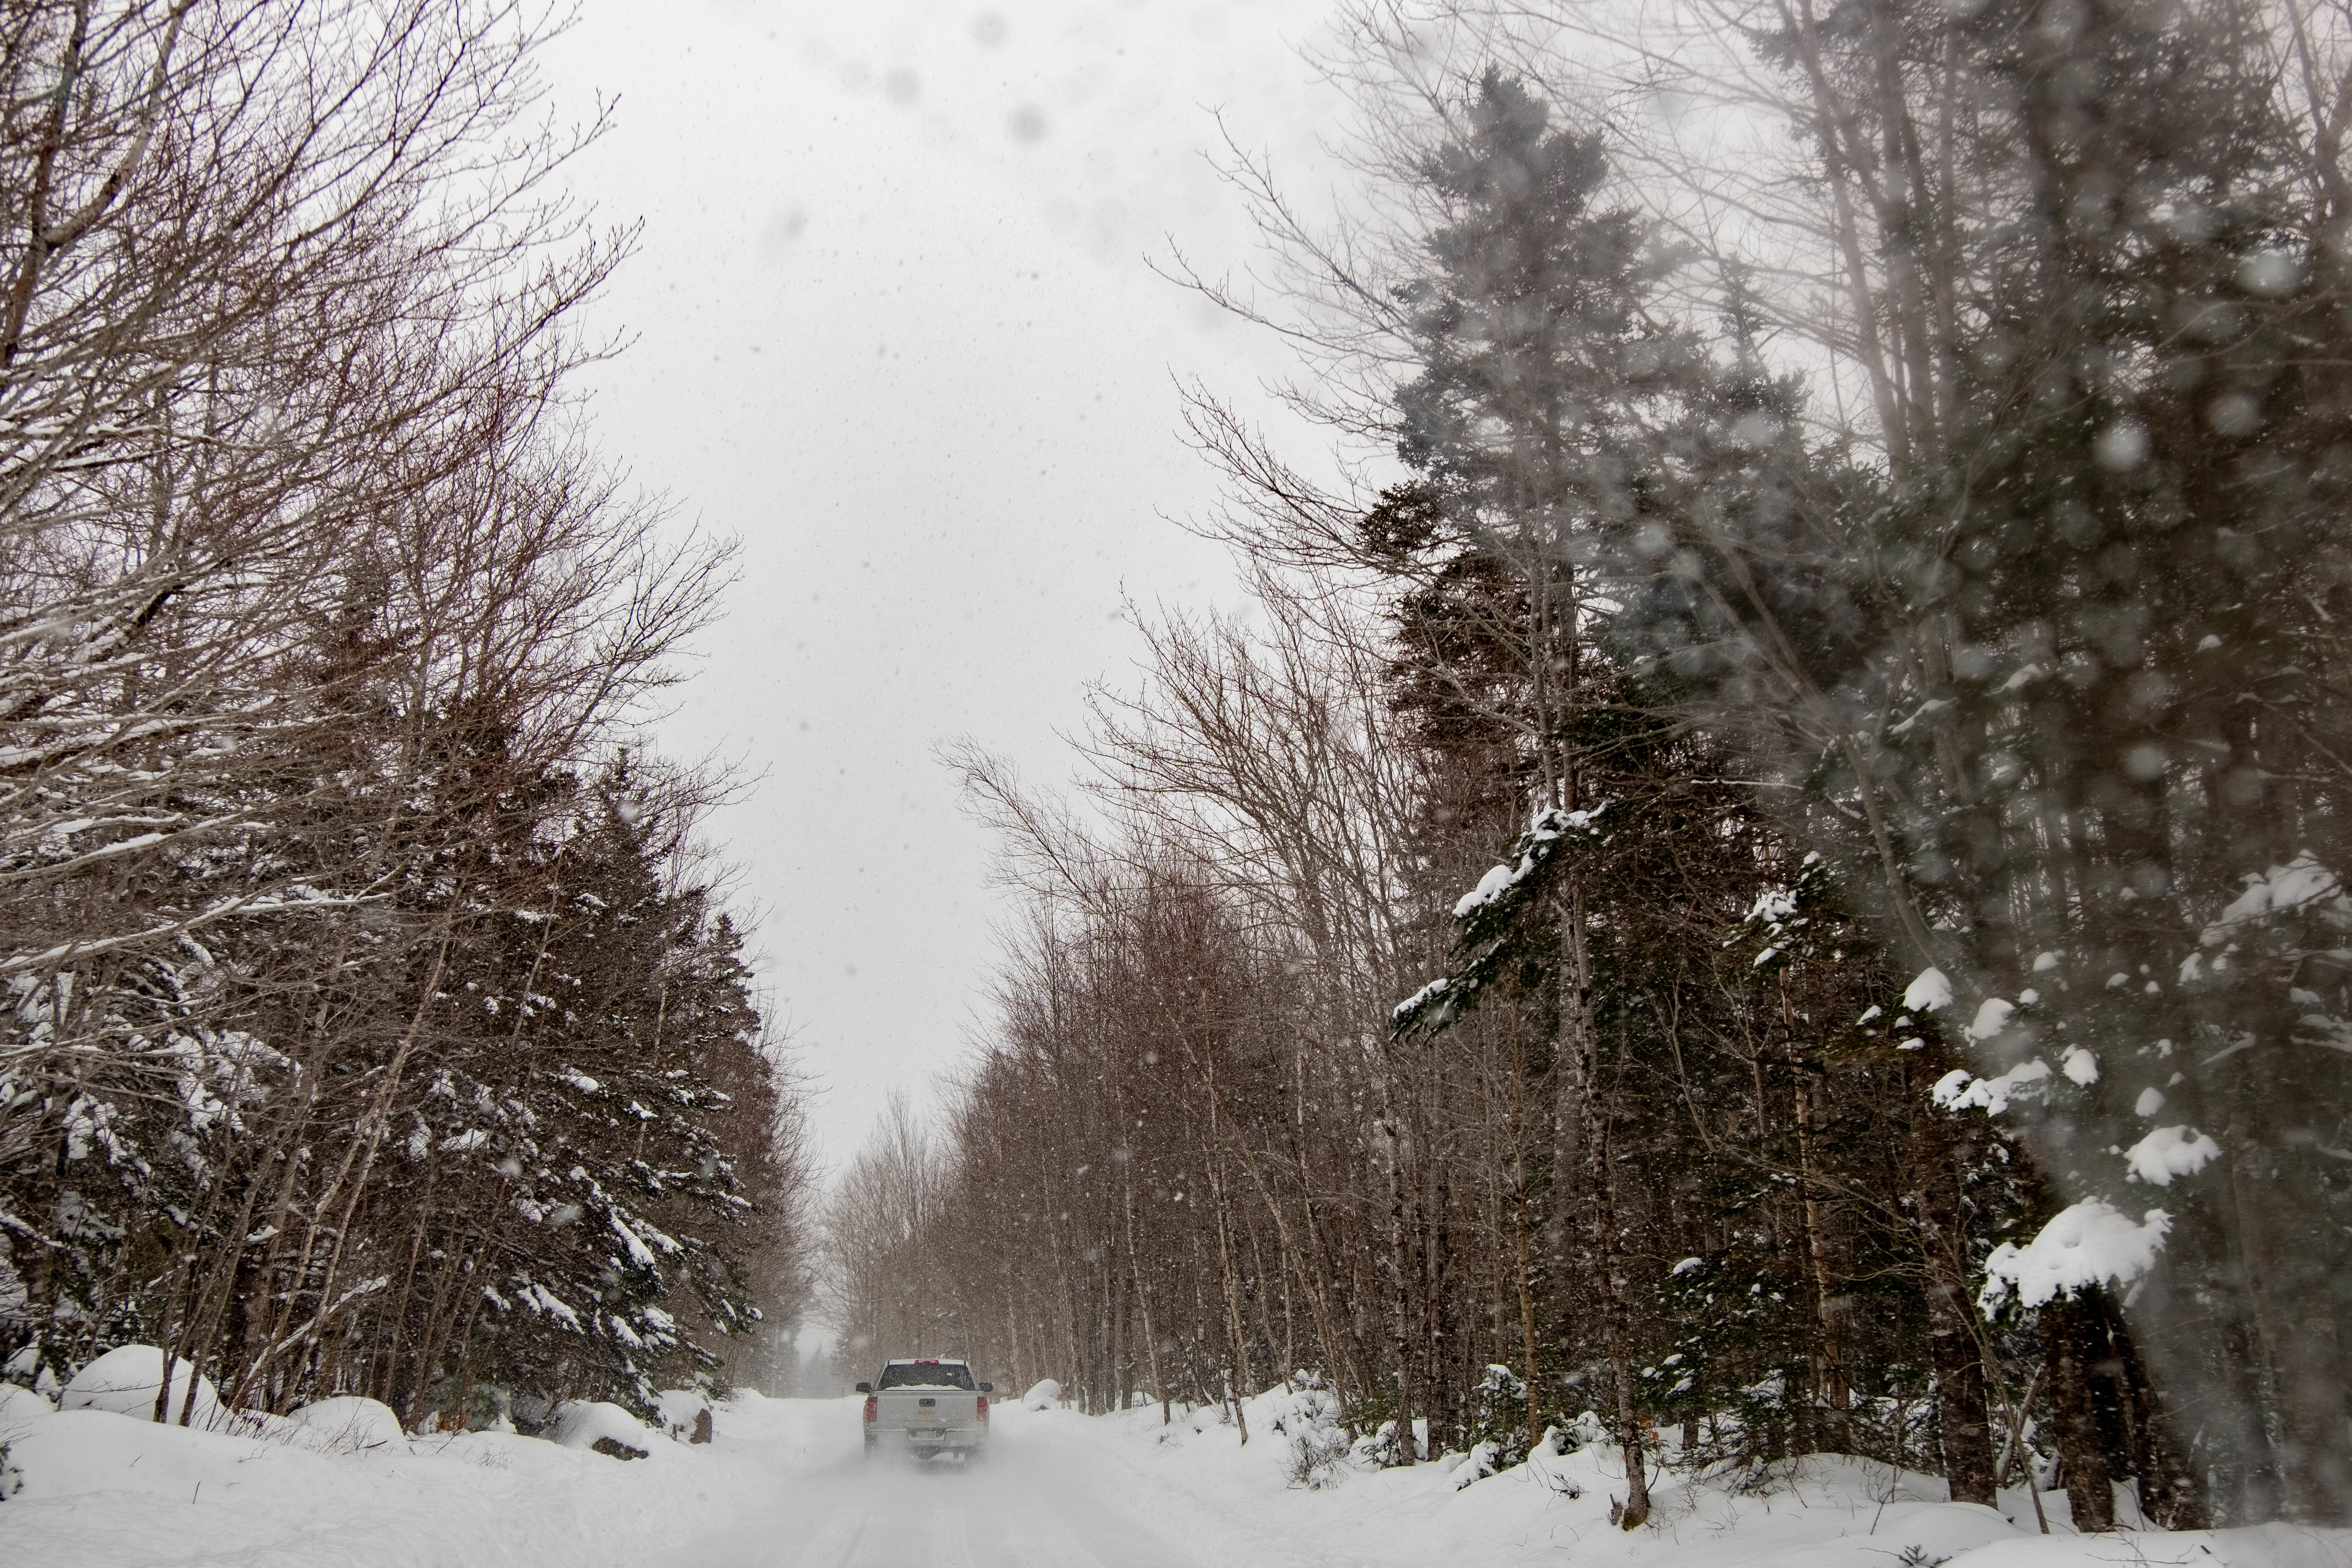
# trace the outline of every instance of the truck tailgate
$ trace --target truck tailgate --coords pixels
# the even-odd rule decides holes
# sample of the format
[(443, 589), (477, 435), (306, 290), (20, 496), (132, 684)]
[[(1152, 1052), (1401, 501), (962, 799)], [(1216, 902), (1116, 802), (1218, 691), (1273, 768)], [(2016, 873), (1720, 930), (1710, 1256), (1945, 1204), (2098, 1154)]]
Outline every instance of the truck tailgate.
[(913, 1431), (944, 1431), (978, 1426), (977, 1393), (946, 1387), (911, 1386), (878, 1391), (876, 1426), (887, 1430)]

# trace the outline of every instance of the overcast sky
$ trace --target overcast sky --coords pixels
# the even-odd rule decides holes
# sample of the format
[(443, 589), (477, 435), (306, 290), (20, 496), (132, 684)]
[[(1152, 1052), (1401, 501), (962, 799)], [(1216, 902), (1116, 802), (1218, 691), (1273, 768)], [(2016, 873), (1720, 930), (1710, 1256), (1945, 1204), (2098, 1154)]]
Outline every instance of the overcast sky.
[(933, 755), (941, 742), (968, 735), (1042, 781), (1069, 774), (1056, 732), (1076, 723), (1087, 681), (1129, 677), (1138, 644), (1119, 616), (1123, 596), (1197, 605), (1234, 602), (1223, 555), (1162, 519), (1204, 510), (1215, 480), (1178, 438), (1177, 376), (1244, 394), (1284, 367), (1278, 349), (1150, 271), (1171, 234), (1192, 253), (1240, 260), (1247, 244), (1237, 205), (1199, 155), (1216, 137), (1210, 109), (1311, 181), (1315, 117), (1330, 104), (1296, 50), (1322, 23), (1322, 0), (967, 4), (585, 0), (580, 25), (548, 57), (558, 112), (577, 118), (599, 93), (620, 100), (617, 129), (573, 169), (572, 184), (609, 219), (645, 218), (644, 242), (595, 319), (637, 335), (626, 354), (592, 375), (599, 444), (689, 521), (740, 538), (742, 577), (657, 740), (673, 755), (724, 754), (761, 781), (711, 825), (758, 909), (761, 976), (823, 1089), (817, 1121), (829, 1162), (852, 1152), (892, 1087), (926, 1098), (984, 1021), (995, 925), (1008, 907), (986, 879), (992, 848)]

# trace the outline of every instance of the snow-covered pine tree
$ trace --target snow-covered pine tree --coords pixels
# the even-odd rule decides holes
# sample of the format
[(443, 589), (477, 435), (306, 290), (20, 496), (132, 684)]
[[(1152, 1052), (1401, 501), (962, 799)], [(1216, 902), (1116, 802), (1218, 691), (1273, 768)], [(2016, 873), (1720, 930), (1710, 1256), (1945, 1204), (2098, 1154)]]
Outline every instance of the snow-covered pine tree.
[[(2347, 1364), (2315, 1262), (2343, 1197), (2336, 1165), (2317, 1153), (2352, 1092), (2338, 1055), (2312, 1047), (2336, 982), (2312, 925), (2331, 921), (2343, 829), (2332, 737), (2343, 721), (2330, 608), (2341, 574), (2342, 279), (2326, 156), (2281, 93), (2272, 20), (2242, 5), (1983, 5), (1960, 15), (1889, 2), (1851, 8), (1833, 27), (1795, 13), (1766, 45), (1790, 82), (1789, 112), (1843, 213), (1847, 264), (1824, 271), (1856, 331), (1835, 350), (1872, 392), (1867, 428), (1808, 449), (1793, 417), (1721, 415), (1713, 442), (1750, 450), (1746, 466), (1693, 464), (1688, 501), (1661, 510), (1661, 537), (1622, 534), (1611, 552), (1626, 577), (1680, 583), (1649, 600), (1662, 647), (1714, 687), (1700, 718), (1787, 789), (1789, 830), (1837, 863), (1921, 984), (1909, 995), (1976, 1064), (1943, 1097), (2018, 1121), (2068, 1198), (2064, 1226), (2095, 1233), (2091, 1272), (2020, 1284), (2031, 1301), (2131, 1281), (2145, 1352), (2175, 1396), (2219, 1413), (2179, 1474), (2143, 1444), (2142, 1488), (2177, 1519), (2199, 1518), (2201, 1479), (2229, 1518), (2341, 1519), (2352, 1495), (2340, 1410)], [(2226, 1331), (2190, 1331), (2191, 1300), (2222, 1303)], [(2027, 1245), (1995, 1260), (2017, 1282), (2043, 1254)]]

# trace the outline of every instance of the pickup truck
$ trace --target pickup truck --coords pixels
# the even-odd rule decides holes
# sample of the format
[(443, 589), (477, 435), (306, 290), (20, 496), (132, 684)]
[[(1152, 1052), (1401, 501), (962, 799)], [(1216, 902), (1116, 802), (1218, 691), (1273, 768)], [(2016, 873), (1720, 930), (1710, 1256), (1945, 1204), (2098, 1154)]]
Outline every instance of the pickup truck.
[(960, 1359), (919, 1358), (887, 1362), (874, 1381), (855, 1385), (864, 1395), (864, 1451), (871, 1458), (887, 1442), (916, 1457), (929, 1458), (948, 1450), (959, 1453), (969, 1462), (983, 1456), (989, 1434), (988, 1395), (993, 1384), (975, 1381), (970, 1363)]

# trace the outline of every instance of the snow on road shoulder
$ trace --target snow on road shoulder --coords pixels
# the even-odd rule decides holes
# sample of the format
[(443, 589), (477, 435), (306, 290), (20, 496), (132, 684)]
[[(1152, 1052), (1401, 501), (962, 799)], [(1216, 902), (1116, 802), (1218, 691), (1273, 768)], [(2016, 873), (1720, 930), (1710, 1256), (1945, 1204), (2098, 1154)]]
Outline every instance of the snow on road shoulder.
[[(2083, 1568), (2113, 1562), (2205, 1563), (2210, 1568), (2352, 1568), (2352, 1531), (2246, 1531), (2081, 1536), (2069, 1530), (2063, 1492), (2043, 1495), (2056, 1535), (2040, 1536), (2024, 1490), (2003, 1494), (2003, 1510), (1948, 1502), (1942, 1480), (1839, 1456), (1814, 1456), (1780, 1469), (1768, 1486), (1743, 1491), (1729, 1478), (1699, 1481), (1667, 1472), (1652, 1479), (1653, 1522), (1631, 1533), (1611, 1524), (1612, 1504), (1625, 1496), (1622, 1466), (1615, 1447), (1601, 1442), (1484, 1476), (1476, 1459), (1458, 1455), (1408, 1468), (1373, 1468), (1343, 1459), (1310, 1479), (1315, 1447), (1328, 1445), (1306, 1400), (1277, 1389), (1244, 1403), (1252, 1439), (1246, 1448), (1215, 1407), (1183, 1412), (1164, 1427), (1158, 1406), (1091, 1419), (1066, 1411), (1027, 1415), (1036, 1433), (1116, 1467), (1126, 1509), (1179, 1537), (1202, 1568), (1384, 1563), (1459, 1568), (1559, 1563), (1567, 1552), (1580, 1568), (1886, 1568), (1890, 1563), (1948, 1563), (1950, 1568)], [(1107, 1426), (1119, 1440), (1098, 1441)]]
[[(11, 1568), (97, 1568), (228, 1563), (268, 1568), (330, 1563), (362, 1567), (447, 1563), (575, 1568), (664, 1561), (715, 1503), (752, 1489), (767, 1452), (760, 1444), (729, 1444), (730, 1427), (759, 1428), (758, 1395), (722, 1412), (714, 1446), (688, 1447), (640, 1426), (636, 1436), (649, 1458), (634, 1462), (509, 1433), (478, 1432), (373, 1444), (305, 1440), (309, 1429), (293, 1421), (264, 1437), (194, 1430), (97, 1409), (54, 1411), (29, 1395), (5, 1404), (9, 1465), (22, 1475), (16, 1493), (0, 1503), (0, 1531)], [(329, 1437), (344, 1435), (365, 1413), (337, 1407)]]
[(1995, 1543), (1948, 1564), (1948, 1568), (2103, 1568), (2112, 1564), (2131, 1564), (2135, 1568), (2342, 1568), (2352, 1557), (2352, 1531), (2274, 1523), (2252, 1528), (2183, 1532), (2145, 1531), (2084, 1537), (2032, 1537)]

